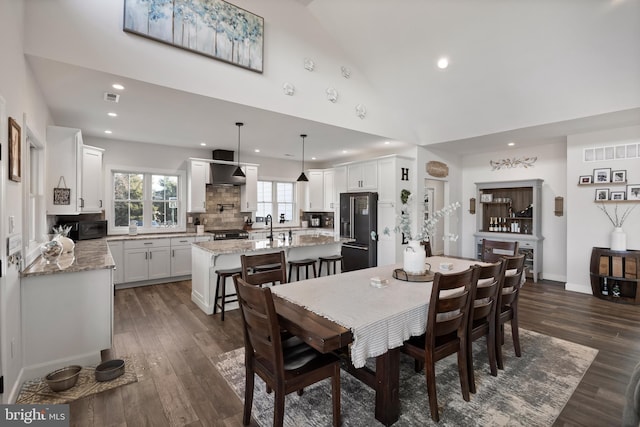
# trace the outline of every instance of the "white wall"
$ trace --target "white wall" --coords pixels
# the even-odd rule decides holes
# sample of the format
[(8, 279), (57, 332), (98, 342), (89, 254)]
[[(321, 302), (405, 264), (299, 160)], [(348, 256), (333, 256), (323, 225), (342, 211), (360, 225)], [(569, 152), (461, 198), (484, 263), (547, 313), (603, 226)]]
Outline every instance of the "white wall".
[[(578, 187), (578, 180), (580, 175), (591, 175), (596, 168), (610, 168), (614, 170), (627, 170), (627, 180), (629, 184), (640, 184), (640, 158), (633, 159), (587, 162), (583, 162), (583, 148), (609, 146), (636, 142), (640, 142), (640, 126), (634, 126), (598, 132), (570, 135), (567, 140), (567, 166), (566, 170), (567, 190), (567, 214), (571, 216), (567, 229), (567, 282), (566, 289), (591, 294), (589, 270), (590, 255), (593, 247), (610, 247), (610, 236), (613, 226), (604, 213), (600, 211), (594, 201), (596, 188), (610, 188), (620, 192), (626, 187), (600, 186), (588, 186)], [(627, 249), (640, 249), (640, 207), (637, 207), (624, 224), (623, 228), (627, 235)], [(620, 204), (620, 209), (638, 205)], [(613, 208), (612, 204), (606, 207)]]
[[(566, 179), (566, 143), (558, 143), (532, 147), (505, 147), (504, 151), (463, 156), (463, 185), (461, 202), (465, 213), (463, 229), (462, 255), (466, 257), (476, 257), (473, 235), (476, 231), (476, 215), (468, 214), (469, 199), (476, 196), (476, 182), (493, 182), (532, 179), (542, 179), (541, 210), (541, 233), (543, 237), (542, 277), (549, 280), (566, 281), (566, 251), (567, 247), (566, 234), (567, 214), (561, 217), (554, 214), (554, 200), (558, 195), (568, 199)], [(496, 170), (492, 170), (489, 162), (510, 158), (522, 158), (524, 157), (537, 157), (537, 161), (529, 168), (520, 167)]]

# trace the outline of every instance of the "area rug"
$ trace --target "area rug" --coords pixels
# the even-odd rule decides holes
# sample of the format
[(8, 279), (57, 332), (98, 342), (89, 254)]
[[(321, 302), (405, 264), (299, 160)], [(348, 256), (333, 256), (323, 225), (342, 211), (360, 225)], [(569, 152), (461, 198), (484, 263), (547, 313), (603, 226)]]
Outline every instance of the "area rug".
[(63, 404), (127, 384), (137, 382), (137, 377), (134, 360), (127, 358), (123, 358), (125, 361), (125, 373), (119, 377), (110, 381), (99, 382), (95, 380), (95, 367), (82, 367), (77, 383), (70, 389), (60, 392), (55, 392), (51, 390), (43, 378), (38, 378), (25, 382), (22, 386), (16, 402), (18, 404)]
[[(515, 357), (511, 340), (506, 338), (504, 350), (505, 368), (495, 377), (490, 376), (484, 339), (474, 342), (474, 359), (477, 393), (472, 395), (470, 403), (462, 400), (455, 354), (436, 363), (437, 396), (441, 412), (439, 424), (434, 423), (430, 417), (424, 373), (415, 374), (412, 359), (401, 354), (400, 387), (401, 413), (397, 426), (533, 426), (550, 426), (560, 413), (598, 353), (595, 349), (526, 330), (520, 329), (522, 358)], [(328, 379), (306, 389), (302, 396), (292, 393), (286, 397), (284, 426), (330, 426), (332, 421), (331, 388)], [(341, 374), (341, 413), (344, 426), (367, 426), (383, 425), (374, 418), (375, 392), (343, 370)], [(219, 356), (216, 367), (242, 401), (244, 394), (244, 349), (240, 348)], [(264, 382), (256, 376), (252, 415), (260, 426), (271, 426), (273, 417), (273, 394), (266, 394)]]

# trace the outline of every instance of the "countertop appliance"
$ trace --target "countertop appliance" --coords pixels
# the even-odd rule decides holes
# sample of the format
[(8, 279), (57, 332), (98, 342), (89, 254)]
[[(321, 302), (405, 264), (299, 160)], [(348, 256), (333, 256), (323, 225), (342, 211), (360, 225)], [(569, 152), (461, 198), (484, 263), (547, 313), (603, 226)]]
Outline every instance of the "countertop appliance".
[(68, 236), (68, 237), (75, 241), (103, 238), (107, 236), (107, 220), (94, 220), (90, 221), (61, 222), (57, 225), (72, 226)]
[(357, 192), (353, 193), (340, 193), (340, 236), (356, 240), (354, 242), (342, 244), (342, 254), (344, 258), (344, 271), (352, 271), (377, 266), (377, 208), (378, 194), (374, 192)]
[(322, 227), (323, 225), (322, 219), (322, 215), (316, 215), (314, 214), (310, 216), (310, 226), (313, 227)]
[(211, 230), (206, 232), (213, 235), (213, 240), (217, 241), (220, 240), (245, 239), (249, 239), (249, 233), (241, 229), (229, 229), (227, 230)]

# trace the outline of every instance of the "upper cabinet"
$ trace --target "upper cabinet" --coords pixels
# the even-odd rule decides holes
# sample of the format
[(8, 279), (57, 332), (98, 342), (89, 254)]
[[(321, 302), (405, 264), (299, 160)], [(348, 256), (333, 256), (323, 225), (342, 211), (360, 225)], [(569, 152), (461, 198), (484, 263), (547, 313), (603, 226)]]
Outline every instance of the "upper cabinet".
[(257, 191), (258, 171), (258, 167), (254, 165), (244, 165), (242, 168), (246, 176), (246, 181), (245, 185), (241, 186), (241, 203), (240, 212), (253, 212), (257, 210)]
[(47, 146), (46, 150), (47, 170), (46, 190), (47, 198), (47, 215), (72, 215), (83, 213), (99, 212), (103, 209), (102, 196), (102, 172), (103, 150), (95, 147), (84, 146), (80, 129), (52, 126), (48, 126), (47, 131)]
[(190, 159), (188, 163), (188, 177), (187, 181), (188, 191), (188, 198), (187, 211), (194, 213), (202, 213), (206, 212), (206, 185), (209, 181), (210, 167), (210, 163), (206, 161), (196, 160)]
[(320, 211), (324, 210), (324, 174), (323, 170), (308, 170), (306, 174), (308, 178), (306, 203), (305, 206), (305, 210), (312, 211)]
[(376, 190), (377, 187), (378, 173), (377, 169), (378, 165), (378, 161), (368, 161), (370, 162), (365, 162), (348, 165), (347, 169), (348, 183), (348, 191), (355, 191)]
[(323, 179), (324, 211), (333, 211), (336, 207), (336, 199), (339, 198), (336, 194), (335, 179), (335, 170), (331, 169), (323, 171)]

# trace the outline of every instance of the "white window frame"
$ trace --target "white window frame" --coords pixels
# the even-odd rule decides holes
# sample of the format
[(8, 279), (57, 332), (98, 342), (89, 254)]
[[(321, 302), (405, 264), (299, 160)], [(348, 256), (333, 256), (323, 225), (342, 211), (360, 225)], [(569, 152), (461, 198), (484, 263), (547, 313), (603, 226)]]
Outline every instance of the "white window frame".
[[(274, 222), (273, 224), (274, 228), (281, 227), (287, 227), (298, 226), (300, 223), (300, 218), (296, 213), (299, 209), (299, 205), (298, 201), (300, 198), (299, 194), (300, 188), (299, 183), (288, 179), (268, 177), (259, 177), (257, 182), (271, 182), (272, 188), (272, 215)], [(277, 183), (288, 183), (293, 184), (293, 217), (291, 221), (280, 224), (277, 210)]]
[[(105, 216), (108, 222), (108, 235), (115, 235), (128, 234), (129, 230), (128, 226), (115, 227), (114, 212), (115, 204), (113, 198), (113, 173), (132, 173), (144, 175), (143, 201), (143, 223), (149, 225), (137, 227), (137, 234), (154, 234), (184, 232), (186, 231), (186, 194), (186, 171), (182, 170), (170, 170), (139, 167), (131, 166), (107, 165), (106, 169), (105, 190), (105, 201), (108, 208), (105, 212)], [(151, 227), (152, 195), (151, 175), (157, 175), (178, 176), (178, 182), (177, 191), (178, 197), (178, 225), (174, 227)]]
[(49, 233), (46, 222), (46, 205), (44, 193), (45, 167), (45, 147), (41, 140), (27, 124), (25, 143), (26, 149), (22, 150), (23, 154), (23, 225), (23, 245), (25, 249), (25, 265), (29, 265), (40, 255), (39, 250), (40, 243), (46, 239)]

